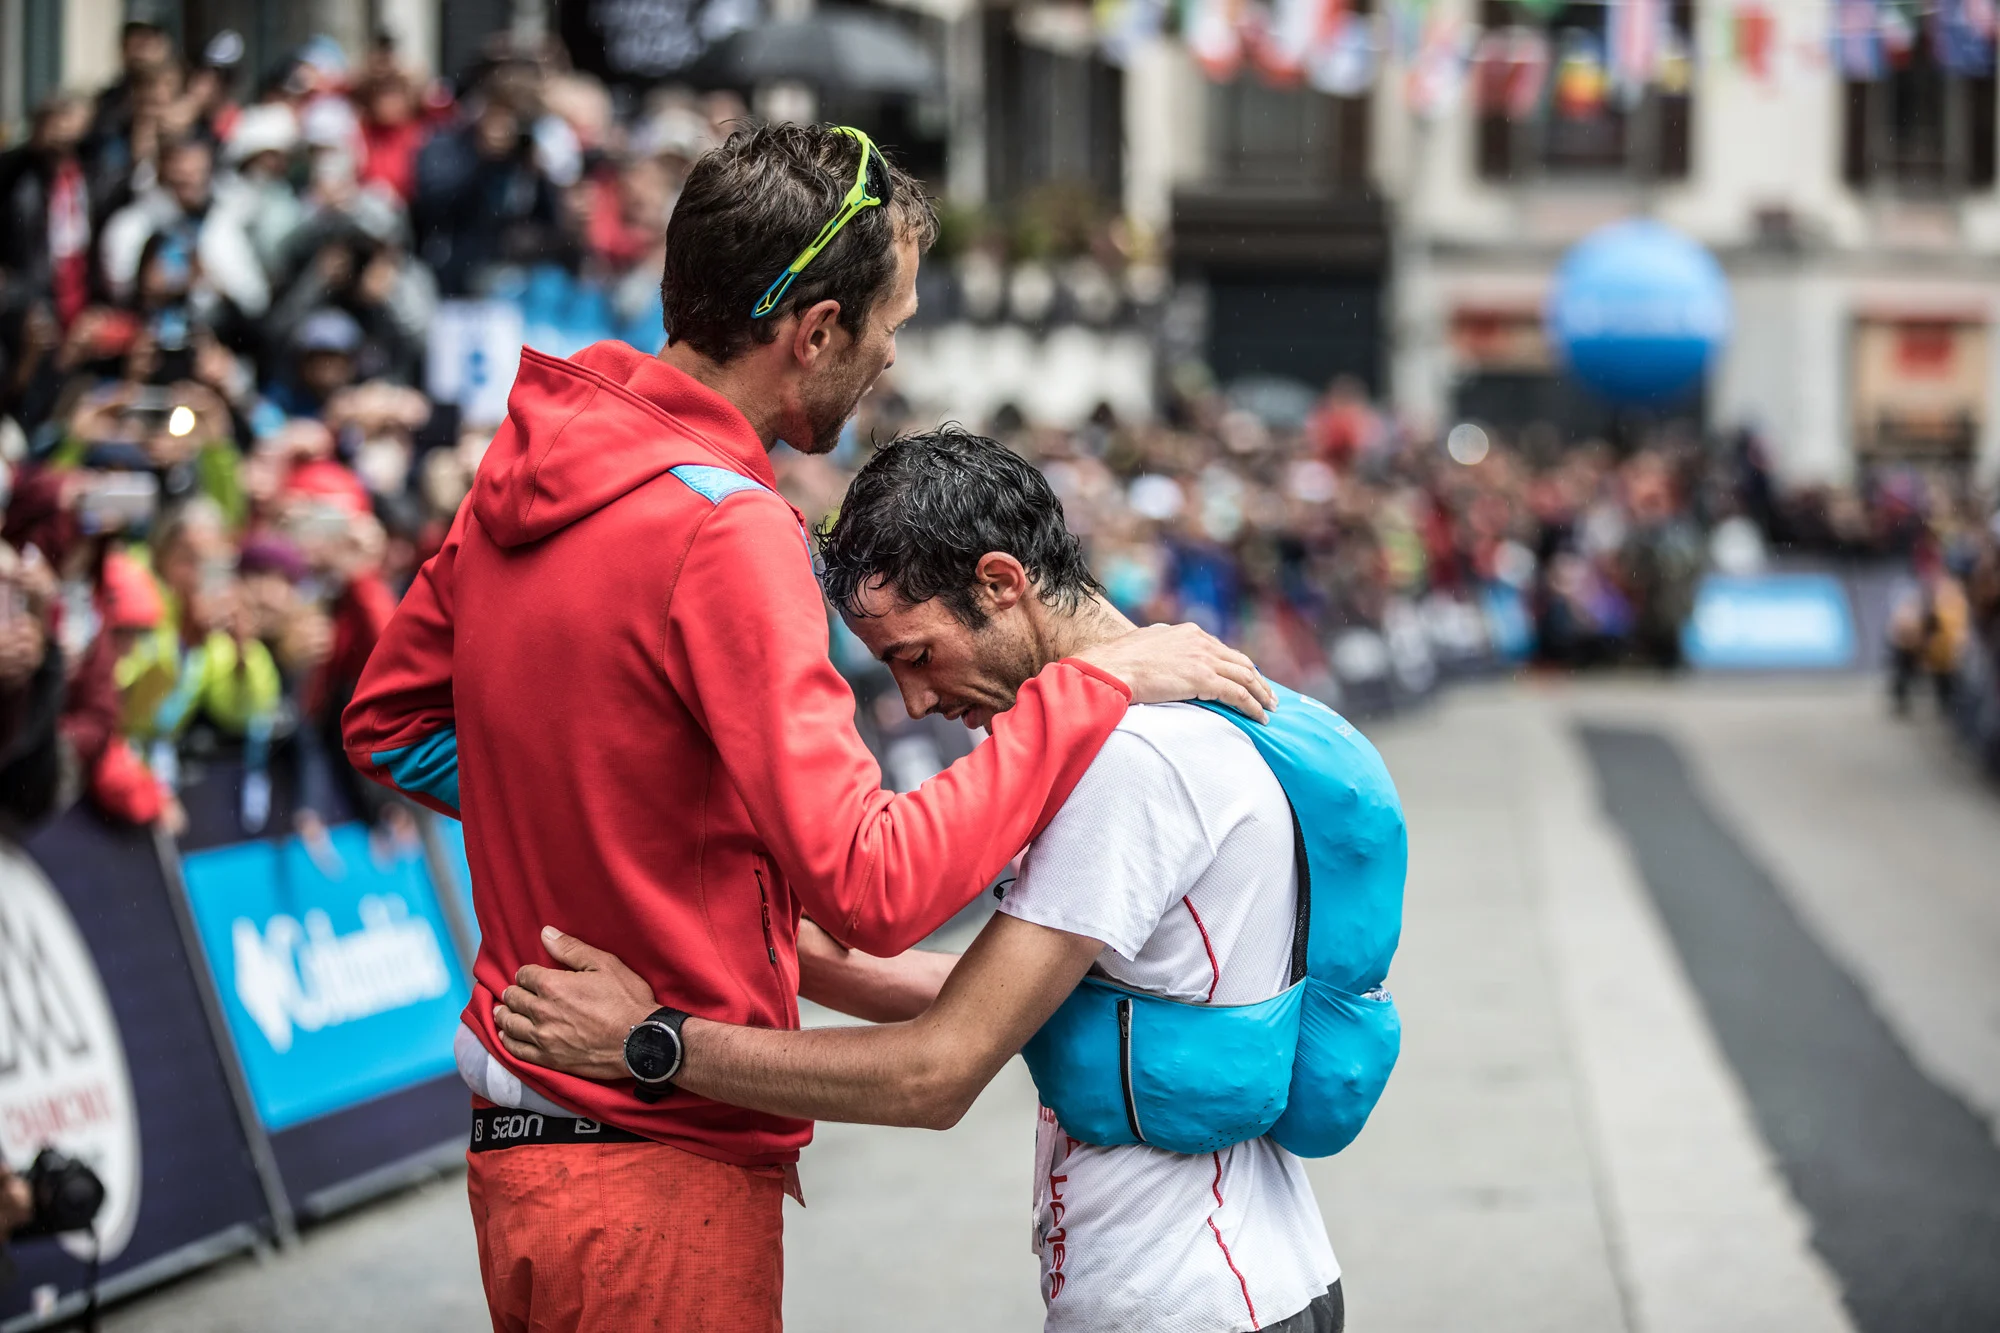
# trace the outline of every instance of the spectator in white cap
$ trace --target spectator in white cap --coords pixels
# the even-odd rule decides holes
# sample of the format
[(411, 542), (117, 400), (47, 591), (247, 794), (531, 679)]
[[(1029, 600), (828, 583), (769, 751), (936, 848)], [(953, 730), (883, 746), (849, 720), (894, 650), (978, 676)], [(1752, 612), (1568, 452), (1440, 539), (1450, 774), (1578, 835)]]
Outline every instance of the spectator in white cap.
[(263, 314), (271, 300), (267, 276), (238, 215), (215, 207), (212, 148), (202, 139), (185, 138), (168, 144), (160, 151), (158, 181), (110, 218), (105, 227), (101, 251), (104, 273), (114, 292), (121, 297), (130, 292), (142, 252), (151, 236), (164, 231), (182, 231), (198, 255), (204, 280), (243, 315), (252, 319)]
[(275, 271), (287, 241), (303, 219), (305, 212), (289, 179), (290, 166), (301, 140), (293, 110), (281, 103), (263, 103), (241, 111), (225, 147), (225, 160), (234, 172), (219, 191), (218, 207), (227, 211), (242, 228), (265, 271)]

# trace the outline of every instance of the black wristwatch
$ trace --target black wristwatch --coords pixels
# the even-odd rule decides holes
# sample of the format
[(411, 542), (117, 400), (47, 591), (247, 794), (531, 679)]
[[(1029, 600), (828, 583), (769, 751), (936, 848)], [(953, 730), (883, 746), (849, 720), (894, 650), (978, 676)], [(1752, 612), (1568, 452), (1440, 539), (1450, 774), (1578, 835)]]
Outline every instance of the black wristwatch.
[(642, 1102), (656, 1102), (672, 1090), (673, 1081), (684, 1063), (684, 1047), (681, 1030), (688, 1013), (669, 1007), (662, 1007), (631, 1028), (624, 1042), (624, 1062), (636, 1085), (635, 1093)]

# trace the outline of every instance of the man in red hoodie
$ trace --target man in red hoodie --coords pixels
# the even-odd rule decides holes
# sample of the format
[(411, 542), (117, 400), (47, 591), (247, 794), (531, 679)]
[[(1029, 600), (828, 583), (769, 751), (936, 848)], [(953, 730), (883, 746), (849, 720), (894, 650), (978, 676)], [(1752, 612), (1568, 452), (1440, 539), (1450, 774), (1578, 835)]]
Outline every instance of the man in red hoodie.
[[(892, 797), (852, 726), (853, 698), (827, 657), (827, 621), (800, 515), (777, 494), (766, 451), (780, 438), (809, 453), (830, 449), (861, 395), (894, 360), (894, 334), (916, 309), (915, 273), (936, 221), (916, 186), (853, 130), (788, 125), (741, 131), (693, 168), (669, 225), (662, 291), (670, 345), (656, 358), (607, 342), (562, 361), (525, 349), (508, 412), (441, 552), (423, 569), (374, 652), (344, 721), (348, 756), (363, 771), (464, 822), (482, 940), (457, 1055), (476, 1102), (468, 1187), (495, 1329), (771, 1330), (780, 1327), (781, 1203), (812, 1125), (633, 1082), (601, 1083), (517, 1062), (494, 1036), (495, 1001), (522, 966), (550, 961), (539, 933), (545, 922), (614, 948), (672, 1009), (738, 1025), (796, 1028), (803, 917), (864, 954), (895, 955), (922, 939), (978, 893), (1055, 812), (1134, 699), (1221, 698), (1257, 716), (1270, 697), (1249, 661), (1189, 627), (1146, 629), (1048, 667), (1024, 686), (986, 744), (914, 793)], [(828, 944), (806, 958), (806, 995), (848, 1005), (882, 983), (867, 961)], [(677, 1029), (635, 1028), (635, 1073), (667, 1083), (649, 1061), (678, 1046)]]

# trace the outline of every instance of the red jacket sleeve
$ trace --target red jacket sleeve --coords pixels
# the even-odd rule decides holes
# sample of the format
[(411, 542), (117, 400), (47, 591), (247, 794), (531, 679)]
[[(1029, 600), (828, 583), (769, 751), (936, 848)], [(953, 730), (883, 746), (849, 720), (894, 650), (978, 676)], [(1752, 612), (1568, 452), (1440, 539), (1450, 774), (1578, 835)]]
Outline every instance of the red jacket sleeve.
[(459, 812), (457, 743), (452, 688), (453, 643), (452, 586), (454, 566), (472, 506), (463, 505), (441, 550), (423, 566), (375, 645), (342, 720), (343, 738), (350, 763), (373, 780), (401, 791), (431, 809), (456, 818)]
[(705, 522), (686, 556), (669, 608), (664, 670), (705, 727), (761, 836), (808, 914), (845, 943), (875, 954), (892, 955), (923, 939), (981, 891), (1054, 814), (1124, 715), (1130, 696), (1123, 684), (1077, 661), (1054, 663), (1020, 690), (1015, 707), (994, 719), (993, 738), (910, 794), (884, 792), (879, 769), (854, 728), (854, 696), (829, 660), (825, 607), (796, 520), (776, 498), (748, 492), (724, 499)]

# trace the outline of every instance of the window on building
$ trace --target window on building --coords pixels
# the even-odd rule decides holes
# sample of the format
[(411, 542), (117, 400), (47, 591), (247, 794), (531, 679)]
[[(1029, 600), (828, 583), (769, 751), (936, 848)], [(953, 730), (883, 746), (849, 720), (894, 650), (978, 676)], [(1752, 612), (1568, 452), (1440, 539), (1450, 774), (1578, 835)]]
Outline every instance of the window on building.
[(1477, 169), (1483, 179), (1520, 182), (1561, 177), (1621, 177), (1639, 181), (1683, 179), (1689, 174), (1692, 106), (1689, 58), (1695, 21), (1693, 0), (1670, 0), (1661, 78), (1633, 101), (1620, 96), (1610, 76), (1607, 36), (1610, 8), (1599, 0), (1563, 5), (1538, 17), (1513, 0), (1481, 0), (1482, 43), (1475, 62)]
[(1856, 189), (1942, 197), (1995, 185), (1996, 82), (1993, 75), (1968, 76), (1949, 73), (1938, 63), (1928, 35), (1920, 36), (1901, 68), (1890, 68), (1882, 79), (1870, 82), (1850, 81), (1844, 84), (1844, 177)]
[(1273, 89), (1247, 73), (1227, 84), (1212, 85), (1210, 97), (1212, 140), (1216, 147), (1216, 175), (1221, 181), (1237, 184), (1286, 184), (1331, 191), (1362, 188), (1368, 179), (1369, 104), (1367, 99), (1333, 97), (1304, 88)]
[(1122, 188), (1123, 101), (1122, 72), (1097, 57), (1088, 44), (1073, 53), (1022, 40), (1013, 9), (998, 7), (984, 10), (989, 141), (1008, 148), (988, 155), (989, 189), (994, 200), (1013, 202), (1042, 187), (1089, 190), (1100, 202), (1116, 204)]

